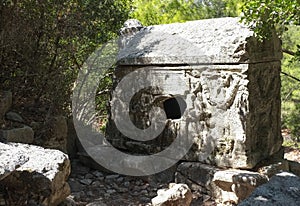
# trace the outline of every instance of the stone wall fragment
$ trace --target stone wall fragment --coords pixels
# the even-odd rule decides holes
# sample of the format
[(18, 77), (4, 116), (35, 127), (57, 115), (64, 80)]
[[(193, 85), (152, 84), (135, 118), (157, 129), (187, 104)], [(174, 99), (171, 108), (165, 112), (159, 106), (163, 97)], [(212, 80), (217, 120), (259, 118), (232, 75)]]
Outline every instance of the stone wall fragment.
[(32, 128), (27, 126), (24, 126), (20, 128), (15, 128), (8, 130), (0, 130), (0, 138), (7, 142), (12, 142), (21, 143), (32, 144), (34, 140), (34, 132)]
[(70, 173), (70, 163), (66, 154), (56, 150), (46, 149), (36, 146), (17, 143), (10, 143), (6, 144), (0, 143), (0, 196), (2, 199), (0, 202), (4, 202), (9, 205), (35, 205), (56, 206), (66, 198), (70, 193), (70, 189), (67, 180)]

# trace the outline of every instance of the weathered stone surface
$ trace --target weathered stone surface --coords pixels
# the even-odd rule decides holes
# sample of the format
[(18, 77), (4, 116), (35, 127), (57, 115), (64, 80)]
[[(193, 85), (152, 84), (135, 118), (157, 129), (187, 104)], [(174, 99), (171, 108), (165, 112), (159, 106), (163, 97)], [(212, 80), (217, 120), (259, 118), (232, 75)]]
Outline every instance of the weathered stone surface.
[(177, 170), (175, 174), (175, 182), (178, 183), (184, 183), (188, 185), (192, 190), (197, 190), (200, 192), (209, 194), (212, 196), (216, 196), (219, 192), (218, 188), (216, 188), (215, 184), (212, 182), (214, 175), (219, 169), (213, 166), (205, 164), (194, 162), (183, 162), (178, 165)]
[(3, 119), (5, 114), (11, 106), (12, 102), (12, 93), (7, 91), (0, 91), (0, 122)]
[(172, 183), (169, 185), (169, 189), (161, 189), (157, 191), (158, 196), (152, 199), (152, 205), (155, 206), (178, 206), (176, 205), (185, 206), (189, 206), (192, 200), (192, 194), (188, 186), (184, 184), (176, 184)]
[(270, 40), (266, 45), (260, 44), (253, 36), (253, 32), (244, 25), (239, 22), (240, 18), (219, 18), (217, 19), (211, 19), (172, 24), (151, 26), (142, 28), (139, 32), (133, 33), (134, 37), (127, 40), (126, 45), (120, 52), (118, 58), (120, 65), (139, 65), (162, 64), (170, 65), (179, 64), (225, 63), (238, 63), (268, 61), (279, 60), (282, 56), (279, 39), (274, 36), (275, 40)]
[(268, 180), (268, 178), (256, 172), (247, 171), (243, 170), (226, 170), (222, 171), (217, 171), (214, 175), (213, 182), (221, 189), (221, 193), (217, 196), (214, 198), (216, 198), (218, 202), (225, 203), (238, 203), (245, 199), (252, 193), (254, 189), (262, 184), (266, 183)]
[(25, 126), (21, 128), (16, 128), (8, 130), (0, 130), (0, 138), (1, 138), (6, 141), (4, 142), (9, 142), (24, 143), (29, 144), (33, 143), (34, 139), (34, 132), (32, 128), (27, 126)]
[(278, 174), (277, 174), (271, 178), (269, 182), (255, 189), (253, 193), (244, 201), (239, 204), (239, 206), (266, 206), (283, 205), (296, 206), (300, 205), (300, 177), (290, 173), (283, 172)]
[(284, 160), (278, 161), (269, 165), (260, 167), (257, 171), (261, 174), (265, 175), (269, 178), (276, 174), (284, 171), (288, 172), (289, 170), (289, 165), (288, 161), (283, 159)]
[(10, 120), (11, 121), (23, 123), (24, 121), (22, 117), (18, 114), (15, 112), (9, 111), (11, 112), (7, 112), (5, 116), (7, 120)]
[(292, 161), (288, 161), (289, 165), (289, 171), (294, 174), (300, 177), (300, 163), (298, 162)]
[[(137, 141), (130, 139), (130, 134), (135, 135), (135, 130), (129, 129), (126, 135), (119, 132), (112, 117), (120, 116), (120, 111), (128, 111), (128, 105), (123, 103), (120, 98), (112, 99), (111, 105), (119, 104), (119, 109), (111, 108), (111, 117), (107, 126), (107, 138), (115, 147), (135, 153), (146, 154), (158, 153), (168, 147), (178, 138), (185, 138), (189, 141), (193, 141), (193, 145), (184, 159), (188, 161), (196, 161), (217, 166), (248, 169), (253, 167), (262, 160), (278, 152), (282, 144), (280, 116), (280, 67), (281, 51), (280, 42), (277, 37), (263, 43), (256, 42), (253, 33), (234, 18), (222, 18), (189, 22), (182, 24), (159, 25), (142, 29), (136, 33), (121, 51), (119, 57), (119, 64), (115, 71), (115, 86), (131, 72), (147, 66), (156, 65), (155, 67), (148, 67), (146, 72), (128, 83), (122, 94), (126, 98), (140, 81), (150, 82), (153, 87), (139, 92), (130, 100), (129, 113), (130, 119), (137, 128), (144, 129), (156, 123), (151, 121), (149, 114), (153, 107), (158, 107), (165, 111), (168, 119), (164, 122), (165, 128), (155, 139), (145, 142)], [(180, 153), (182, 145), (175, 149)], [(126, 125), (128, 121), (123, 121)]]
[(57, 205), (67, 197), (70, 193), (70, 189), (66, 181), (70, 172), (70, 163), (67, 156), (61, 152), (56, 150), (44, 149), (40, 147), (36, 146), (17, 143), (12, 143), (6, 144), (0, 143), (0, 192), (7, 203), (8, 201), (12, 205), (42, 205), (53, 206)]
[[(168, 88), (173, 88), (173, 92), (167, 91), (145, 93), (145, 98), (140, 99), (134, 96), (132, 108), (143, 108), (143, 110), (132, 111), (132, 121), (141, 128), (145, 128), (149, 119), (146, 115), (153, 106), (158, 106), (164, 109), (164, 98), (159, 102), (155, 102), (157, 97), (171, 95), (182, 98), (187, 104), (187, 108), (180, 119), (168, 119), (165, 129), (157, 138), (146, 143), (140, 142), (130, 143), (134, 142), (120, 133), (112, 119), (108, 125), (108, 138), (112, 143), (116, 147), (139, 153), (156, 153), (167, 147), (176, 139), (176, 135), (180, 134), (192, 140), (194, 144), (185, 159), (189, 161), (198, 161), (223, 167), (244, 168), (252, 168), (259, 162), (280, 150), (282, 142), (280, 130), (280, 62), (260, 63), (249, 65), (216, 65), (198, 66), (156, 67), (155, 72), (159, 73), (164, 81), (159, 82), (152, 82)], [(133, 67), (120, 67), (116, 74), (119, 79), (118, 72), (131, 71)], [(128, 88), (134, 88), (135, 82), (128, 82)], [(185, 84), (178, 84), (176, 79), (185, 80)], [(123, 111), (126, 111), (124, 103)], [(147, 103), (142, 100), (147, 99)]]

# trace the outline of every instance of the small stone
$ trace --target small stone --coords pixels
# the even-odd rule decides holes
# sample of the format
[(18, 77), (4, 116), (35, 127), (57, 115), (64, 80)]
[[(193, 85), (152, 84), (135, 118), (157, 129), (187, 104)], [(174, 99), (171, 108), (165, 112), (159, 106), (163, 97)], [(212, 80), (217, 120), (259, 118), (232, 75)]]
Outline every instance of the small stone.
[(93, 197), (94, 195), (95, 194), (91, 191), (89, 191), (85, 194), (87, 194), (87, 196)]
[(108, 190), (105, 192), (108, 194), (113, 194), (117, 192), (116, 190), (112, 189)]
[(140, 187), (142, 190), (148, 189), (146, 188), (149, 188), (149, 184), (147, 183), (143, 185)]
[(85, 179), (90, 179), (94, 178), (94, 175), (93, 175), (89, 173), (85, 175)]
[(85, 185), (89, 185), (93, 182), (92, 181), (91, 179), (83, 179), (79, 181), (81, 182), (80, 183), (84, 184)]
[(97, 177), (103, 177), (103, 173), (99, 171), (95, 170), (97, 171), (93, 171), (92, 174)]
[(103, 184), (98, 180), (95, 181), (91, 184), (96, 187), (99, 187)]
[(124, 177), (119, 177), (119, 179), (118, 177), (116, 181), (119, 182), (123, 182), (124, 181)]
[(139, 186), (135, 186), (134, 185), (133, 190), (138, 191), (142, 190), (141, 189), (141, 187)]
[(169, 206), (176, 205), (185, 206), (189, 206), (192, 200), (192, 193), (186, 184), (170, 184), (169, 187), (169, 189), (162, 189), (157, 192), (157, 194), (159, 195), (152, 199), (152, 202), (153, 206)]
[(135, 191), (131, 194), (134, 196), (137, 196), (141, 194), (139, 193), (141, 192)]
[(108, 177), (107, 175), (105, 179), (109, 180), (110, 179), (116, 179), (120, 177), (119, 175), (108, 175)]
[(155, 192), (149, 192), (148, 195), (150, 197), (154, 197), (158, 194)]
[(122, 184), (126, 187), (129, 187), (130, 186), (130, 182), (128, 181), (127, 181)]
[(101, 181), (103, 181), (105, 177), (98, 177), (97, 179)]
[[(76, 202), (74, 200), (74, 196), (70, 195), (61, 203), (60, 202), (60, 206), (76, 206)], [(1, 206), (1, 202), (0, 204)]]
[(118, 191), (121, 193), (126, 193), (130, 190), (127, 188), (118, 188)]
[(142, 195), (147, 195), (148, 193), (148, 191), (147, 190), (143, 190), (139, 193)]
[(101, 201), (97, 200), (98, 201), (92, 202), (86, 205), (87, 206), (107, 206), (107, 204), (106, 204)]
[(140, 197), (140, 201), (144, 203), (148, 203), (151, 202), (151, 199), (147, 197), (142, 197), (144, 196)]
[(117, 184), (113, 182), (112, 185), (111, 183), (112, 188), (117, 189), (119, 188), (119, 184), (118, 186)]
[(5, 117), (7, 118), (5, 119), (12, 121), (22, 123), (24, 122), (23, 118), (18, 114), (15, 112), (11, 112), (13, 111), (6, 113)]
[(73, 199), (76, 201), (79, 201), (81, 197), (81, 192), (73, 192), (72, 195), (73, 195)]
[(143, 185), (143, 181), (141, 180), (137, 180), (135, 184), (140, 186)]

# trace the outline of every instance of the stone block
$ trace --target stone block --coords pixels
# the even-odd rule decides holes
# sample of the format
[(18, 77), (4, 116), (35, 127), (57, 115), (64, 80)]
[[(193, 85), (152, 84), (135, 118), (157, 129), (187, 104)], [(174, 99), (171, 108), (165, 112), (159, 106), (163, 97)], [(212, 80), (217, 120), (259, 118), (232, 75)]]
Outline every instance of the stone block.
[(177, 170), (175, 174), (175, 182), (178, 183), (184, 183), (188, 185), (192, 190), (198, 190), (199, 192), (208, 194), (212, 196), (216, 196), (219, 192), (218, 188), (216, 188), (215, 184), (212, 182), (214, 175), (219, 169), (213, 166), (196, 162), (183, 162), (178, 165)]
[(3, 119), (6, 112), (8, 111), (12, 104), (12, 93), (7, 91), (0, 91), (0, 120), (2, 120)]
[(16, 128), (8, 130), (0, 130), (0, 138), (2, 139), (6, 142), (12, 142), (21, 143), (32, 144), (34, 140), (34, 132), (32, 128), (27, 126), (25, 126), (21, 128)]
[(70, 189), (67, 180), (70, 173), (70, 162), (65, 154), (59, 151), (55, 150), (46, 149), (36, 146), (17, 143), (12, 143), (6, 144), (0, 143), (0, 186), (1, 184), (0, 193), (0, 203), (4, 198), (5, 202), (10, 202), (11, 205), (39, 205), (56, 206), (66, 198), (70, 193)]
[(258, 173), (244, 170), (235, 170), (231, 169), (227, 170), (219, 171), (214, 174), (213, 182), (219, 187), (221, 191), (219, 195), (215, 197), (218, 202), (225, 203), (234, 203), (236, 204), (247, 198), (253, 191), (257, 187), (267, 182), (268, 178), (265, 176)]
[(191, 204), (192, 198), (192, 193), (187, 185), (183, 184), (176, 184), (173, 183), (169, 184), (169, 189), (161, 189), (157, 191), (157, 193), (158, 195), (152, 199), (152, 205), (155, 206), (172, 206), (177, 205), (184, 206), (188, 206)]
[[(278, 152), (282, 144), (280, 114), (281, 105), (280, 98), (281, 42), (276, 36), (262, 43), (255, 38), (252, 31), (239, 22), (239, 18), (221, 18), (183, 23), (145, 27), (131, 37), (119, 53), (117, 67), (115, 71), (114, 88), (126, 77), (134, 72), (141, 74), (127, 83), (119, 98), (111, 99), (111, 105), (118, 105), (118, 109), (111, 107), (109, 122), (107, 126), (107, 138), (115, 147), (129, 152), (143, 154), (155, 154), (167, 148), (178, 138), (193, 142), (189, 151), (182, 160), (198, 162), (224, 167), (251, 169), (262, 160)], [(159, 123), (152, 121), (149, 115), (153, 107), (157, 107), (166, 113), (165, 129), (153, 139), (145, 142), (130, 139), (136, 134), (134, 129), (128, 127), (128, 133), (124, 134), (118, 130), (115, 119), (123, 114), (128, 115), (130, 120), (120, 121), (126, 124), (130, 121), (139, 129), (145, 129)], [(129, 109), (121, 97), (127, 97), (141, 80), (154, 86), (150, 88), (141, 90), (130, 99)], [(179, 145), (176, 149), (179, 154), (183, 146)], [(144, 73), (139, 73), (140, 69), (145, 69)], [(129, 110), (129, 115), (123, 112)], [(160, 112), (153, 114), (159, 116)]]

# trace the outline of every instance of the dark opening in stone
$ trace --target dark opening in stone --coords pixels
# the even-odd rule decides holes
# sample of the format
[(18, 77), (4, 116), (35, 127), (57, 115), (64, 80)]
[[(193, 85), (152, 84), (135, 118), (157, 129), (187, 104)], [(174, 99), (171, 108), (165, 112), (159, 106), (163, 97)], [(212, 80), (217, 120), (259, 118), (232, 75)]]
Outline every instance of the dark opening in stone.
[(187, 106), (186, 103), (183, 98), (179, 97), (174, 97), (176, 98), (170, 98), (163, 102), (164, 109), (167, 117), (167, 119), (180, 119), (182, 116)]

